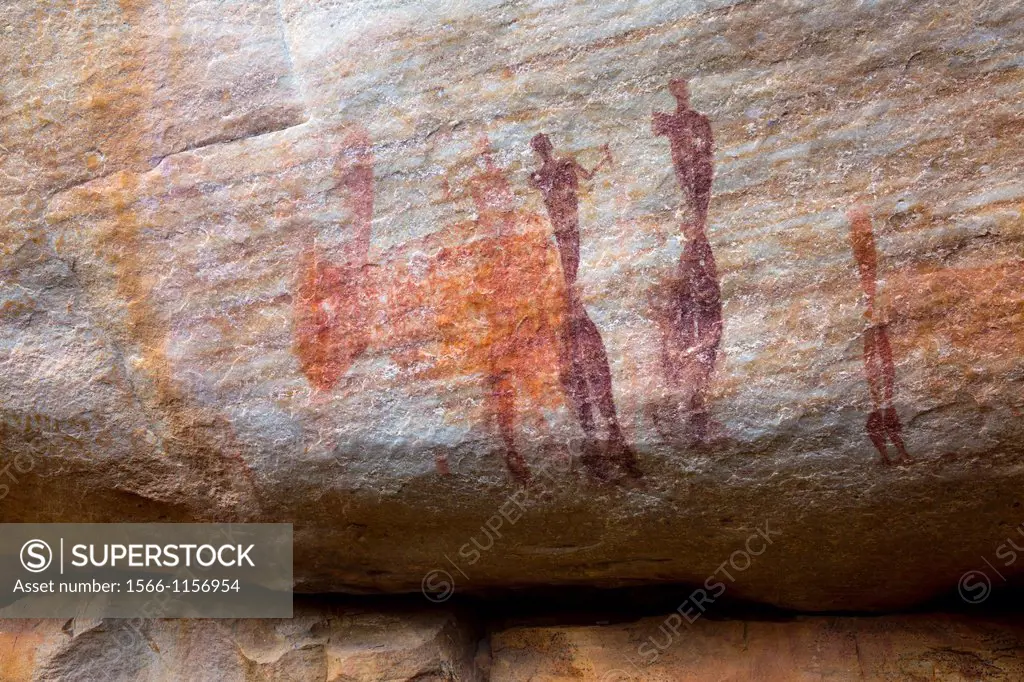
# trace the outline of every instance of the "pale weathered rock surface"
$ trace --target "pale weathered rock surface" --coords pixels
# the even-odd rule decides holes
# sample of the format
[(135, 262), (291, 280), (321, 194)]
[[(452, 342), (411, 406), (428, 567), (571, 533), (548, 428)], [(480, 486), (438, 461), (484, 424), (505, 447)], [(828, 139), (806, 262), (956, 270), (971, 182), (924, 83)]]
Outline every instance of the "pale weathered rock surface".
[[(0, 520), (264, 519), (296, 523), (296, 575), (301, 590), (419, 590), (423, 580), (436, 592), (551, 583), (703, 582), (770, 528), (772, 542), (728, 583), (729, 595), (800, 608), (880, 608), (914, 603), (948, 590), (986, 557), (1012, 579), (1024, 564), (994, 554), (1021, 521), (1024, 361), (1023, 4), (983, 0), (593, 2), (80, 2), (69, 8), (18, 1), (0, 7), (0, 85), (0, 463)], [(668, 81), (688, 78), (693, 108), (711, 121), (714, 178), (704, 219), (706, 145), (697, 117), (651, 117), (674, 109)], [(538, 132), (589, 171), (542, 172), (530, 142)], [(573, 173), (579, 176), (579, 275), (574, 283), (571, 196)]]
[(478, 633), (465, 621), (446, 611), (414, 612), (304, 606), (296, 609), (295, 618), (288, 620), (206, 620), (0, 621), (0, 680), (7, 682), (81, 682), (264, 681), (398, 682), (403, 681), (441, 682), (447, 680), (474, 682), (483, 678), (478, 659)]
[(1024, 674), (1024, 632), (1019, 623), (929, 615), (868, 618), (801, 618), (779, 622), (749, 621), (700, 621), (674, 628), (662, 618), (650, 618), (632, 624), (584, 627), (515, 628), (498, 633), (492, 638), (493, 660), (490, 679), (495, 682), (575, 680), (609, 682), (694, 682), (759, 680), (763, 682), (873, 680), (933, 680), (945, 682), (1021, 679)]

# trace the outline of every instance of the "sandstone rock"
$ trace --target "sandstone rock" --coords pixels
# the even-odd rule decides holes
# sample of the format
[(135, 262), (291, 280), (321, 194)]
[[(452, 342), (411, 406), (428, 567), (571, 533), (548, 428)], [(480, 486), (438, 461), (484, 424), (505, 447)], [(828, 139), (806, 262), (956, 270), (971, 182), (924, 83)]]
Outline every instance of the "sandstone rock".
[(204, 682), (271, 680), (326, 680), (334, 682), (462, 681), (473, 682), (482, 678), (476, 662), (478, 634), (452, 613), (443, 611), (420, 612), (332, 608), (311, 604), (297, 609), (294, 620), (111, 620), (82, 622), (78, 620), (3, 621), (0, 625), (0, 679), (9, 682), (58, 680), (62, 682), (147, 682), (189, 680)]
[[(762, 3), (753, 1), (504, 3), (386, 2), (158, 2), (80, 3), (62, 12), (19, 0), (0, 8), (0, 31), (25, 40), (4, 41), (0, 89), (0, 467), (0, 520), (11, 521), (277, 520), (296, 523), (296, 576), (302, 591), (451, 591), (542, 584), (703, 583), (768, 528), (774, 540), (728, 583), (729, 595), (807, 609), (866, 609), (911, 604), (954, 588), (963, 572), (983, 567), (1021, 522), (1024, 282), (1021, 93), (1024, 7), (986, 0)], [(1015, 557), (999, 566), (1008, 579), (1021, 573)]]
[(729, 680), (789, 681), (804, 680), (932, 680), (952, 681), (1020, 679), (1024, 672), (1024, 659), (1020, 652), (1024, 632), (1018, 622), (969, 619), (931, 615), (869, 618), (799, 618), (782, 622), (701, 620), (675, 628), (663, 618), (652, 618), (626, 625), (579, 627), (520, 627), (497, 633), (492, 640), (493, 652), (492, 682), (575, 680), (609, 682), (657, 682)]
[(470, 619), (442, 609), (428, 612), (389, 608), (355, 609), (307, 602), (297, 610), (294, 620), (0, 621), (0, 678), (6, 682), (150, 682), (188, 679), (203, 682), (239, 680), (326, 680), (332, 682), (474, 682), (485, 679), (498, 682), (578, 680), (582, 682), (661, 682), (717, 680), (940, 680), (944, 682), (1022, 679), (1024, 630), (1017, 620), (936, 615), (890, 616), (868, 618), (804, 617), (778, 621), (697, 619), (692, 625), (657, 617), (624, 624), (587, 626), (563, 625), (500, 627), (486, 639)]

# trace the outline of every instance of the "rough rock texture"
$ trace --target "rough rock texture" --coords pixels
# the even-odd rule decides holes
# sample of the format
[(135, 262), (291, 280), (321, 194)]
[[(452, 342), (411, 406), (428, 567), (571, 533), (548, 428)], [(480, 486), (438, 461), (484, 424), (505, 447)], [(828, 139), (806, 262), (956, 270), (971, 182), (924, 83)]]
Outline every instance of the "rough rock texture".
[(1024, 4), (991, 0), (514, 2), (89, 2), (63, 7), (18, 0), (0, 7), (0, 54), (0, 322), (0, 519), (7, 521), (262, 519), (296, 523), (296, 578), (304, 590), (473, 590), (527, 584), (675, 581), (701, 584), (769, 528), (772, 542), (727, 584), (730, 595), (808, 609), (893, 607), (948, 591), (986, 556), (1011, 579), (1024, 564), (993, 555), (1022, 519), (1024, 374), (1024, 183), (1021, 179)]
[(1024, 628), (1019, 621), (938, 615), (861, 618), (807, 617), (778, 621), (697, 621), (690, 626), (652, 617), (628, 624), (585, 626), (520, 626), (497, 630), (485, 638), (462, 616), (440, 610), (425, 612), (309, 607), (298, 609), (295, 620), (103, 621), (0, 621), (0, 680), (7, 682), (148, 682), (190, 680), (197, 682), (307, 680), (335, 682), (557, 682), (797, 681), (914, 681), (969, 682), (1024, 679)]
[(449, 611), (409, 612), (339, 609), (309, 606), (298, 609), (291, 620), (204, 620), (0, 621), (0, 680), (7, 682), (156, 682), (186, 680), (201, 682), (311, 681), (350, 682), (450, 681), (475, 682), (483, 678), (478, 662), (478, 633)]
[(578, 680), (608, 682), (696, 682), (757, 680), (761, 682), (883, 680), (956, 682), (1021, 679), (1024, 674), (1024, 631), (1018, 622), (964, 619), (931, 615), (869, 618), (802, 618), (780, 622), (738, 621), (698, 621), (690, 627), (684, 623), (675, 635), (663, 618), (646, 619), (633, 624), (592, 627), (517, 628), (497, 633), (492, 639), (493, 657), (490, 681), (495, 682)]

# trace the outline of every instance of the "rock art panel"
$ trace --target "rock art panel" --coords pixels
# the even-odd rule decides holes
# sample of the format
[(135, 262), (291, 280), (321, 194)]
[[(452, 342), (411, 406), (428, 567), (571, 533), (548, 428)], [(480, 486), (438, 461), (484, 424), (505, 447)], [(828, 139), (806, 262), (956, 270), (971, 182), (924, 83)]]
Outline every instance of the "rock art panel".
[[(735, 596), (812, 609), (891, 608), (942, 594), (999, 543), (1019, 490), (1023, 404), (1021, 106), (1024, 11), (1016, 4), (924, 0), (667, 3), (487, 3), (283, 1), (275, 3), (81, 2), (63, 9), (17, 0), (0, 7), (0, 30), (22, 38), (0, 46), (0, 280), (0, 468), (29, 452), (35, 466), (10, 486), (0, 513), (23, 520), (232, 517), (296, 522), (296, 578), (309, 590), (418, 590), (425, 570), (469, 540), (544, 459), (582, 457), (578, 405), (588, 403), (596, 440), (609, 440), (611, 410), (591, 392), (574, 402), (561, 377), (574, 360), (569, 337), (590, 338), (594, 358), (579, 374), (610, 379), (616, 420), (643, 475), (643, 484), (595, 485), (595, 475), (569, 475), (468, 572), (474, 589), (583, 581), (607, 586), (666, 580), (699, 583), (731, 554), (743, 524), (783, 519), (786, 540), (736, 580)], [(589, 181), (577, 177), (578, 256), (530, 179), (538, 165), (529, 142), (541, 130), (589, 170), (607, 143), (616, 158)], [(885, 345), (867, 327), (846, 208), (863, 196), (880, 246), (876, 300), (896, 374), (887, 384)], [(885, 421), (889, 388), (911, 463), (898, 467), (863, 466), (878, 455), (864, 421), (879, 410), (888, 458), (900, 455)], [(693, 103), (670, 110), (667, 82), (686, 74)], [(357, 121), (372, 142), (372, 162), (354, 137)], [(489, 161), (475, 141), (485, 131), (493, 142)], [(865, 385), (865, 359), (879, 380)]]

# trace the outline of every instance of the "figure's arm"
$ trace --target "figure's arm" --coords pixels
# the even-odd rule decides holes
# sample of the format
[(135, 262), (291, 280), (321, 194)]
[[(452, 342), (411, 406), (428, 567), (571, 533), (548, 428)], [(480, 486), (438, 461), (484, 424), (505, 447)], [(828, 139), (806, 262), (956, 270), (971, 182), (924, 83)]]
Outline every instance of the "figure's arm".
[(606, 143), (602, 148), (604, 151), (604, 155), (597, 165), (591, 170), (591, 175), (596, 174), (606, 163), (610, 164), (613, 160), (609, 145)]
[(652, 112), (652, 128), (654, 135), (659, 136), (667, 134), (667, 123), (668, 115), (661, 112)]
[(588, 180), (592, 179), (597, 172), (607, 163), (612, 162), (612, 157), (609, 146), (610, 145), (606, 144), (602, 148), (605, 153), (603, 157), (593, 169), (588, 170), (574, 161), (575, 168), (578, 174), (585, 179)]
[(531, 186), (538, 190), (542, 190), (541, 178), (542, 178), (540, 171), (535, 171), (529, 175), (529, 181)]
[(697, 128), (696, 135), (700, 140), (705, 151), (710, 155), (713, 151), (713, 135), (709, 119), (705, 115), (700, 115), (700, 124)]

